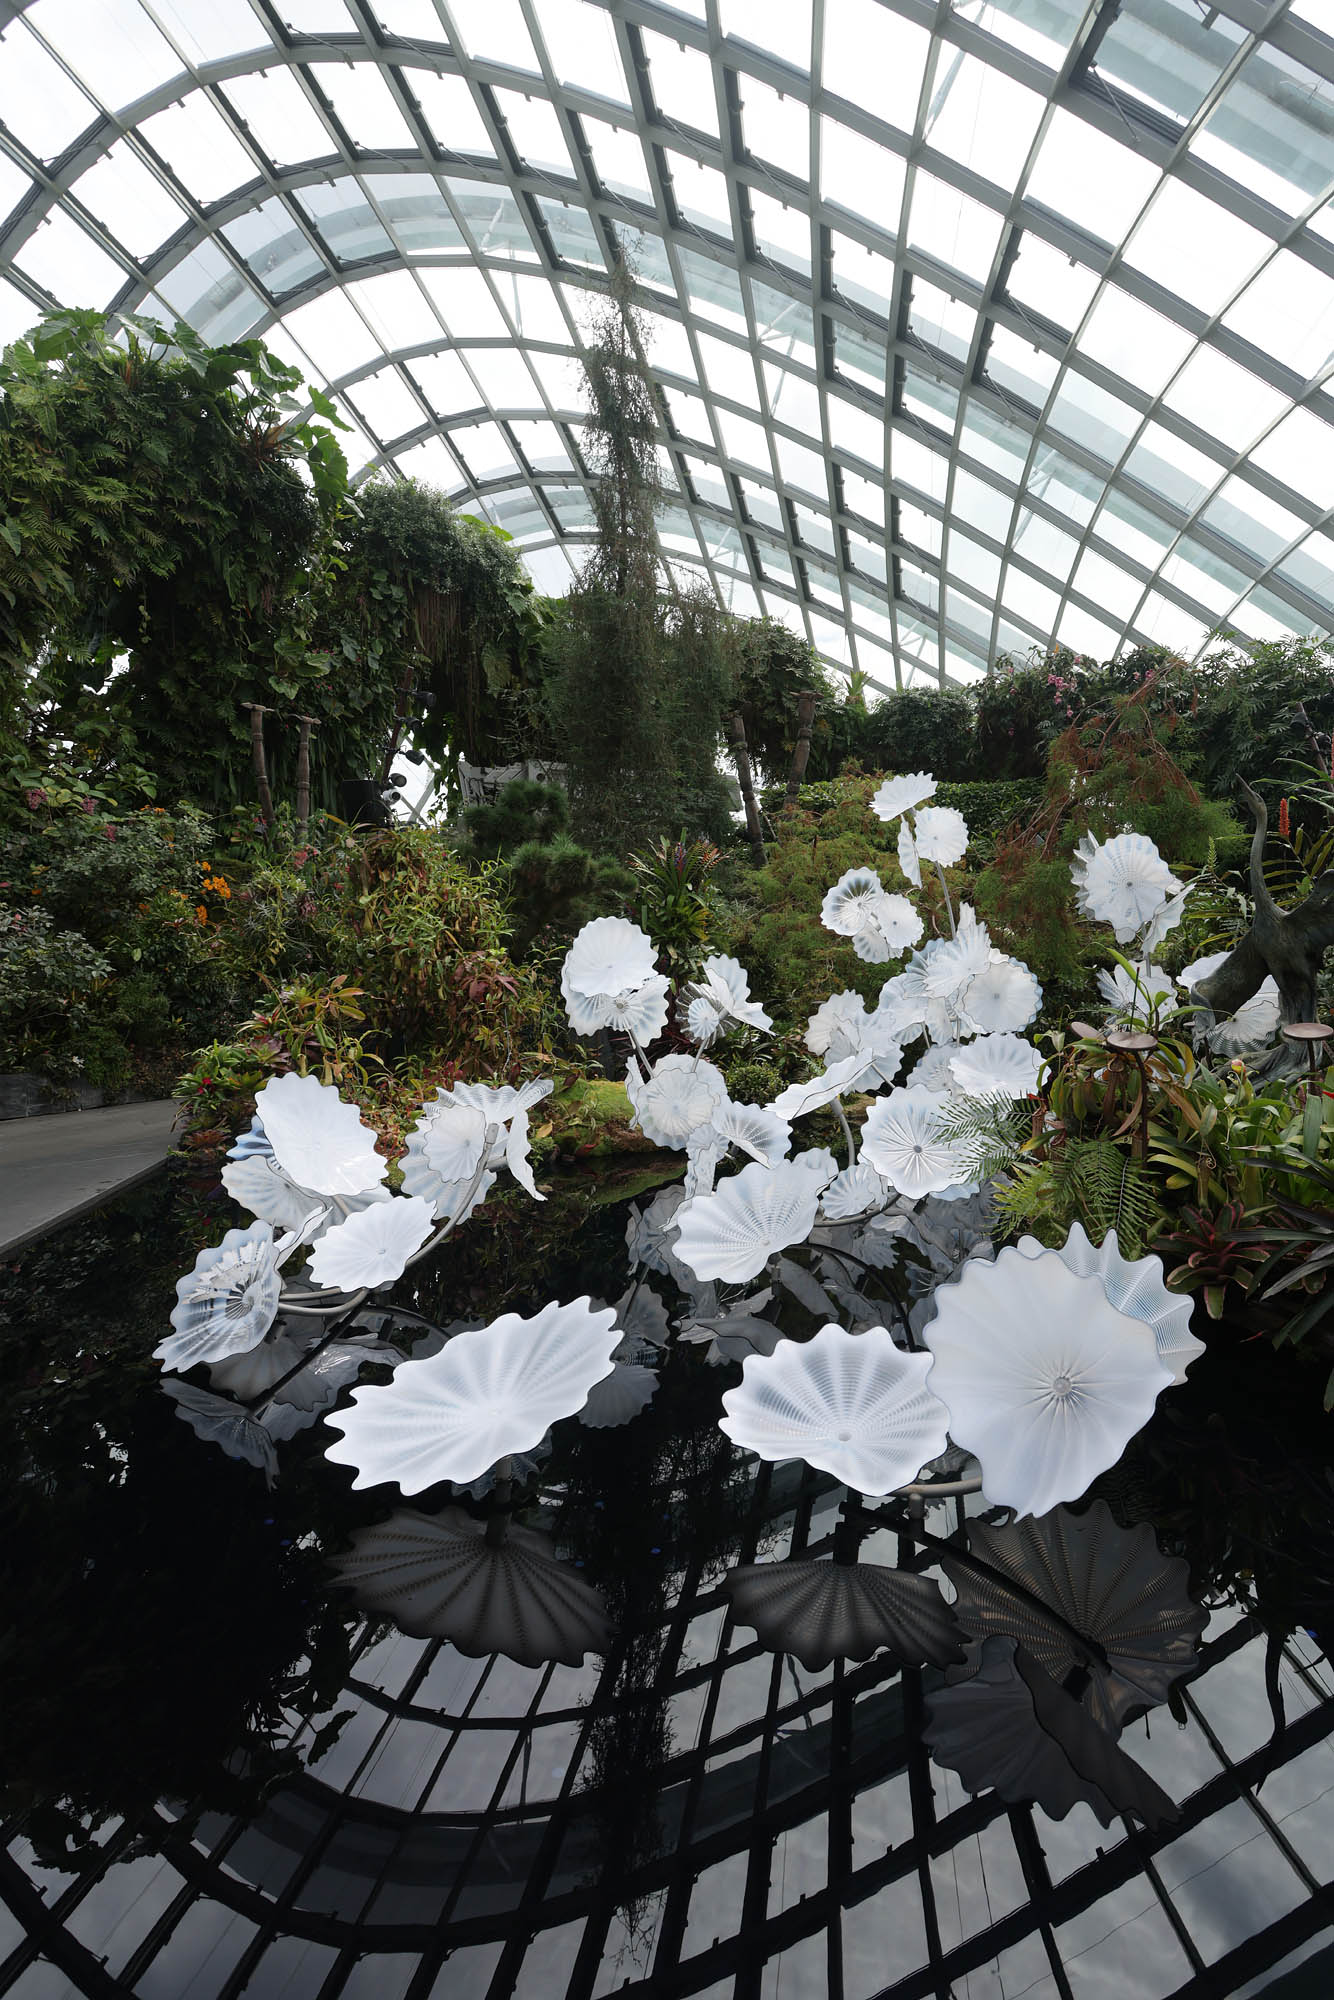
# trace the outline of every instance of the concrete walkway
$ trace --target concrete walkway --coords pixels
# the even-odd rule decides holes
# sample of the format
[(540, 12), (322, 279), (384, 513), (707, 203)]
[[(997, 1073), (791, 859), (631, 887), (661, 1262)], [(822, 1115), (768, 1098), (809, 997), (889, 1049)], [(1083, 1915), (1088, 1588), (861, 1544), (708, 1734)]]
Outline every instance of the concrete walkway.
[(164, 1162), (178, 1109), (173, 1100), (157, 1101), (0, 1122), (0, 1255), (87, 1212), (154, 1173)]

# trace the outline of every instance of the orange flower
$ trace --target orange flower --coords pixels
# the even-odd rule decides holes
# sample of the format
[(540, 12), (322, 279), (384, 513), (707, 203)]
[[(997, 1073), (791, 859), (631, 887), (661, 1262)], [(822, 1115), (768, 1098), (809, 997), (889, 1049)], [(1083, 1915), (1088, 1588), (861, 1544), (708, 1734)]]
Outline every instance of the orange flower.
[(203, 904), (196, 906), (195, 913), (198, 920), (201, 926), (205, 926), (208, 920), (207, 909)]

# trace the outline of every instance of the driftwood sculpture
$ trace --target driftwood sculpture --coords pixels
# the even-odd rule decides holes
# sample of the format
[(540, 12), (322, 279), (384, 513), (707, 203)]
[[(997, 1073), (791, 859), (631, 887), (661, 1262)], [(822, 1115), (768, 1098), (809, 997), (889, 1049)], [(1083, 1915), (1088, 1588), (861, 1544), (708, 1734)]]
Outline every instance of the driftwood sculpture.
[[(1315, 1020), (1318, 981), (1326, 951), (1334, 944), (1334, 869), (1322, 874), (1304, 901), (1291, 911), (1282, 911), (1273, 899), (1264, 881), (1263, 858), (1267, 832), (1267, 810), (1260, 796), (1244, 780), (1240, 786), (1256, 824), (1251, 846), (1249, 874), (1255, 914), (1251, 927), (1218, 970), (1192, 988), (1192, 998), (1205, 1004), (1217, 1018), (1232, 1014), (1257, 992), (1267, 976), (1273, 976), (1279, 990), (1281, 1024)], [(1274, 1074), (1303, 1067), (1303, 1051), (1283, 1041), (1259, 1066)]]

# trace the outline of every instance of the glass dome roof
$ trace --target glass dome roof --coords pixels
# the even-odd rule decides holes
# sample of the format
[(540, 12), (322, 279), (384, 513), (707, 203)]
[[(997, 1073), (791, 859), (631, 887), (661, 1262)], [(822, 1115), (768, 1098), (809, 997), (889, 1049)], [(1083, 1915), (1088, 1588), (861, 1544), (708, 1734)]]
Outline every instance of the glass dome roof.
[(337, 397), (355, 470), (385, 464), (427, 479), (511, 531), (543, 588), (562, 589), (592, 524), (580, 447), (580, 333), (619, 242), (637, 265), (663, 408), (664, 554), (704, 570), (735, 610), (773, 613), (876, 686), (974, 679), (997, 654), (1056, 641), (1100, 657), (1148, 640), (1193, 656), (1220, 625), (1253, 640), (1334, 626), (1334, 0), (1090, 0), (679, 0), (52, 0), (0, 3), (0, 340), (12, 339), (55, 302), (184, 318), (215, 342), (255, 333)]

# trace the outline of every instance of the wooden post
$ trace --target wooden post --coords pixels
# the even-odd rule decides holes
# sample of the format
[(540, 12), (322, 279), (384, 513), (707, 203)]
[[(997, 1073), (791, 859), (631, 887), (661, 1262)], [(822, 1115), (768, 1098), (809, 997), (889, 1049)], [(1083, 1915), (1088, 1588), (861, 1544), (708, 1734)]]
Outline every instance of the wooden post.
[(758, 866), (764, 866), (766, 857), (743, 720), (739, 712), (734, 712), (729, 720), (728, 732), (745, 809), (747, 829), (754, 863)]
[(298, 715), (299, 741), (296, 780), (296, 813), (299, 833), (304, 836), (308, 824), (310, 797), (310, 738), (312, 729), (317, 726), (315, 718), (305, 715)]
[(252, 753), (261, 817), (266, 828), (271, 828), (274, 820), (274, 809), (267, 771), (263, 733), (263, 717), (270, 710), (256, 703), (242, 703), (250, 715)]
[(817, 697), (815, 690), (801, 690), (798, 696), (798, 731), (790, 768), (784, 803), (784, 812), (795, 809), (809, 758), (814, 710)]

